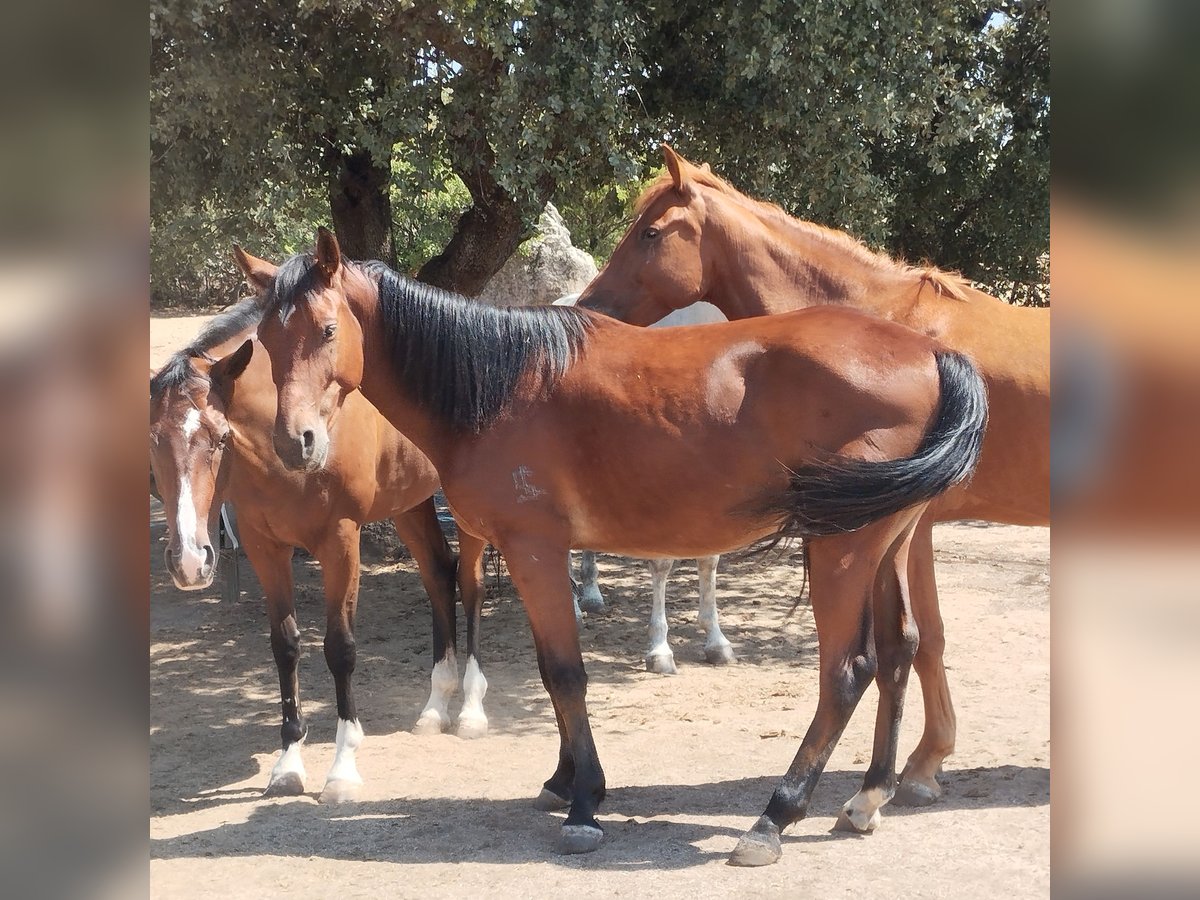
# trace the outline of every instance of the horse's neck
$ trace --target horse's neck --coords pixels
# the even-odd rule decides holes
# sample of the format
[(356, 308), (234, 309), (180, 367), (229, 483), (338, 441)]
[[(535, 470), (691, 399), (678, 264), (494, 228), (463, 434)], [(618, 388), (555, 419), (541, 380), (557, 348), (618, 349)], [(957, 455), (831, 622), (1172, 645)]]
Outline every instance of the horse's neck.
[(405, 437), (420, 450), (439, 470), (448, 464), (455, 441), (454, 436), (429, 413), (408, 390), (401, 380), (386, 339), (377, 299), (357, 298), (351, 300), (351, 307), (360, 324), (363, 334), (363, 375), (360, 389), (364, 397)]
[(271, 367), (265, 350), (256, 343), (253, 355), (245, 370), (238, 375), (229, 400), (225, 402), (222, 411), (234, 434), (231, 448), (238, 474), (244, 474), (243, 467), (248, 467), (250, 471), (266, 470), (282, 466), (275, 453), (272, 436), (275, 422), (277, 390), (271, 375)]
[(719, 216), (725, 260), (737, 260), (736, 264), (723, 264), (719, 283), (709, 297), (730, 319), (769, 315), (820, 305), (846, 306), (884, 318), (910, 323), (921, 315), (918, 308), (920, 281), (914, 274), (876, 262), (857, 248), (823, 236), (799, 222), (754, 212)]

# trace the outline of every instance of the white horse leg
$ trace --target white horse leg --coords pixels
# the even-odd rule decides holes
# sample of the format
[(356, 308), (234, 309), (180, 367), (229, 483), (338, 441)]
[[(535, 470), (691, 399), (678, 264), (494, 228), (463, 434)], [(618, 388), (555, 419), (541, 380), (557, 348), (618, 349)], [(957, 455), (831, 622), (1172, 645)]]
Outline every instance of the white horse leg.
[(716, 598), (716, 577), (720, 556), (710, 556), (696, 559), (699, 576), (699, 623), (706, 633), (705, 656), (708, 663), (715, 665), (726, 665), (736, 660), (730, 643), (722, 633), (719, 625)]
[(448, 708), (449, 700), (458, 688), (458, 671), (456, 657), (453, 648), (447, 648), (444, 657), (435, 664), (431, 674), (431, 690), (429, 698), (412, 731), (419, 735), (439, 734), (450, 728), (451, 720)]
[(568, 556), (567, 564), (568, 576), (571, 587), (572, 598), (577, 629), (582, 629), (583, 623), (583, 614), (580, 605), (580, 600), (582, 589), (580, 582), (576, 580), (572, 561), (573, 557), (573, 551)]
[(304, 737), (292, 742), (283, 751), (273, 767), (266, 792), (266, 796), (291, 796), (303, 793), (306, 777), (306, 773), (301, 754)]
[(580, 594), (579, 605), (581, 609), (590, 613), (596, 613), (604, 610), (605, 604), (598, 585), (598, 571), (595, 551), (586, 550), (580, 552)]
[(357, 719), (351, 720), (339, 719), (336, 733), (335, 756), (319, 799), (321, 803), (338, 803), (356, 800), (363, 781), (357, 769), (355, 754), (363, 739), (363, 731)]
[(666, 582), (676, 560), (668, 559), (655, 559), (647, 561), (652, 578), (652, 608), (649, 627), (649, 649), (646, 656), (646, 667), (648, 671), (660, 674), (676, 674), (677, 670), (668, 641), (668, 628), (665, 605)]
[(488, 683), (474, 654), (472, 654), (468, 656), (463, 682), (464, 690), (464, 701), (459, 717), (457, 733), (459, 737), (469, 739), (486, 735), (489, 725), (483, 705), (483, 700), (488, 687)]

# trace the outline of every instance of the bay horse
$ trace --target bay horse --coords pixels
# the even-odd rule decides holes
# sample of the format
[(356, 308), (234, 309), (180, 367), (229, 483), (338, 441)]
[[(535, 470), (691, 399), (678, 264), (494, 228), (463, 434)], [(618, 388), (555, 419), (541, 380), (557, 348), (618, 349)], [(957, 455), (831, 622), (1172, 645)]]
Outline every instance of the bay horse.
[(300, 473), (283, 466), (271, 444), (277, 399), (268, 356), (253, 339), (263, 311), (253, 298), (216, 318), (184, 349), (174, 355), (151, 380), (151, 466), (168, 521), (167, 568), (180, 590), (200, 590), (211, 584), (217, 558), (211, 543), (222, 501), (231, 501), (237, 512), (242, 546), (264, 590), (282, 701), (281, 751), (266, 788), (267, 795), (302, 794), (306, 775), (300, 751), (308, 731), (299, 695), (300, 637), (293, 600), (292, 547), (306, 548), (321, 564), (326, 606), (325, 658), (335, 681), (338, 719), (335, 757), (319, 799), (326, 803), (353, 799), (362, 783), (354, 757), (363, 735), (351, 682), (356, 656), (353, 632), (359, 584), (359, 536), (362, 523), (390, 518), (415, 560), (432, 607), (434, 660), (430, 697), (414, 729), (420, 733), (437, 733), (451, 725), (446, 703), (457, 688), (455, 584), (459, 585), (467, 619), (467, 660), (459, 735), (472, 738), (488, 730), (482, 703), (487, 685), (478, 661), (478, 633), (481, 602), (483, 542), (462, 531), (457, 563), (439, 526), (432, 497), (439, 480), (429, 460), (394, 429), (359, 395), (347, 398), (337, 418), (326, 464), (319, 473)]
[[(648, 648), (645, 658), (646, 671), (662, 674), (677, 674), (677, 669), (669, 641), (669, 629), (666, 611), (667, 580), (677, 560), (665, 559), (646, 560), (651, 576), (651, 609)], [(700, 557), (696, 560), (699, 585), (699, 603), (698, 622), (706, 634), (704, 650), (706, 662), (713, 665), (726, 665), (736, 661), (732, 646), (721, 630), (716, 599), (716, 580), (720, 555)], [(577, 622), (582, 622), (581, 609), (590, 612), (600, 612), (606, 607), (598, 585), (598, 573), (595, 551), (581, 550), (580, 555), (579, 578), (577, 582), (572, 568), (572, 590), (575, 601)], [(704, 324), (728, 319), (709, 303), (701, 302), (673, 312), (650, 327), (669, 327)], [(575, 306), (579, 298), (577, 293), (558, 298), (553, 303), (560, 306)]]
[(872, 760), (861, 789), (843, 808), (846, 827), (870, 831), (896, 786), (895, 753), (907, 675), (919, 639), (906, 593), (895, 574), (906, 567), (912, 532), (929, 501), (968, 476), (976, 463), (987, 414), (986, 389), (969, 359), (912, 330), (848, 310), (817, 309), (768, 318), (659, 331), (629, 326), (584, 310), (559, 307), (494, 308), (403, 278), (382, 264), (344, 261), (335, 235), (321, 228), (314, 253), (297, 253), (275, 270), (259, 332), (279, 394), (273, 444), (285, 465), (315, 473), (328, 461), (331, 425), (349, 396), (360, 392), (434, 463), (460, 527), (503, 553), (529, 619), (542, 679), (552, 701), (560, 736), (559, 762), (534, 804), (543, 809), (570, 807), (557, 844), (560, 853), (592, 852), (604, 839), (596, 815), (606, 784), (590, 728), (584, 670), (566, 566), (569, 549), (584, 547), (636, 557), (695, 558), (766, 540), (808, 537), (812, 607), (821, 651), (818, 710), (791, 766), (755, 825), (743, 836), (729, 861), (742, 865), (765, 865), (781, 858), (780, 830), (803, 817), (824, 764), (863, 693), (873, 679), (880, 693)]
[(638, 198), (632, 223), (599, 275), (582, 291), (578, 306), (643, 326), (701, 299), (716, 305), (731, 321), (826, 305), (854, 309), (911, 327), (972, 358), (989, 389), (989, 423), (975, 476), (934, 501), (916, 527), (906, 575), (921, 639), (913, 666), (921, 681), (925, 714), (923, 735), (907, 761), (894, 802), (922, 806), (935, 802), (942, 792), (935, 776), (955, 746), (956, 721), (943, 661), (945, 640), (935, 578), (932, 533), (934, 522), (972, 518), (1014, 525), (1050, 525), (1050, 310), (1013, 307), (970, 286), (964, 279), (929, 267), (912, 268), (875, 253), (846, 234), (787, 216), (780, 208), (745, 196), (705, 167), (693, 165), (664, 144), (666, 171)]

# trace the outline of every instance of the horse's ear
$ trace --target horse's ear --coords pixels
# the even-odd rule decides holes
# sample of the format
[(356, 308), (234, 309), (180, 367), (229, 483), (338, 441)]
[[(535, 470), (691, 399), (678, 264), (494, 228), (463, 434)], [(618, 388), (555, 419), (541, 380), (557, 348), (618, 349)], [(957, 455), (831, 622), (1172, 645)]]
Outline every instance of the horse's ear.
[(255, 257), (247, 253), (235, 243), (233, 247), (233, 255), (238, 266), (243, 273), (248, 284), (258, 297), (264, 297), (270, 290), (277, 270), (276, 266), (264, 260)]
[(319, 227), (316, 246), (316, 263), (327, 280), (331, 280), (338, 270), (341, 264), (341, 254), (338, 242), (334, 234), (324, 227)]
[(663, 143), (662, 148), (666, 165), (672, 177), (676, 191), (683, 193), (687, 185), (687, 170), (689, 163), (673, 150), (669, 145)]
[(214, 387), (224, 400), (228, 400), (232, 390), (232, 385), (245, 370), (252, 358), (254, 349), (253, 340), (248, 339), (233, 353), (226, 356), (212, 365), (209, 373), (209, 377)]

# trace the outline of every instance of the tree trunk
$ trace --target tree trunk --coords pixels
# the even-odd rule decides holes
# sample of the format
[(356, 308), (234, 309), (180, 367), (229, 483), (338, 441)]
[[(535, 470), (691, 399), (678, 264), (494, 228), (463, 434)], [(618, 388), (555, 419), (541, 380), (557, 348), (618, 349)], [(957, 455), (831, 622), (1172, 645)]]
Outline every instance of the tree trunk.
[(389, 189), (390, 181), (390, 159), (377, 164), (368, 151), (357, 149), (348, 155), (339, 153), (333, 162), (329, 186), (329, 196), (334, 228), (343, 252), (351, 259), (360, 260), (378, 259), (394, 266), (395, 257)]
[[(485, 140), (479, 140), (461, 148), (455, 156), (455, 169), (471, 193), (473, 205), (462, 214), (451, 239), (443, 251), (423, 265), (416, 277), (423, 282), (468, 296), (476, 296), (508, 259), (527, 235), (526, 210), (494, 179), (490, 167), (495, 158)], [(538, 182), (534, 203), (539, 211), (552, 194), (555, 184), (551, 177), (543, 176)]]

